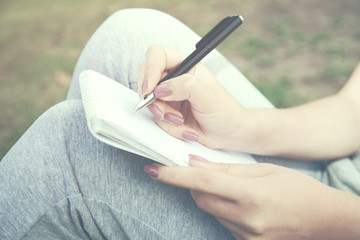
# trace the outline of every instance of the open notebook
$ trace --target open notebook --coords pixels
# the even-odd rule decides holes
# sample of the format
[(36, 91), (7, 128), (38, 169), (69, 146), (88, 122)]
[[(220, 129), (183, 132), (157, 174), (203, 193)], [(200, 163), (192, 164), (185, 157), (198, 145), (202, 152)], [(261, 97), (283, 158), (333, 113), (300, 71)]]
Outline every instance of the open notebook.
[(146, 157), (163, 164), (168, 165), (173, 165), (188, 166), (188, 154), (192, 154), (200, 156), (210, 161), (228, 163), (254, 163), (255, 161), (251, 155), (238, 152), (218, 150), (210, 149), (198, 143), (182, 141), (168, 134), (153, 122), (151, 113), (146, 109), (141, 110), (135, 113), (134, 108), (140, 99), (137, 93), (115, 81), (99, 73), (92, 70), (86, 70), (80, 74), (80, 86), (83, 104), (86, 113), (87, 123), (92, 134), (101, 141), (121, 149)]

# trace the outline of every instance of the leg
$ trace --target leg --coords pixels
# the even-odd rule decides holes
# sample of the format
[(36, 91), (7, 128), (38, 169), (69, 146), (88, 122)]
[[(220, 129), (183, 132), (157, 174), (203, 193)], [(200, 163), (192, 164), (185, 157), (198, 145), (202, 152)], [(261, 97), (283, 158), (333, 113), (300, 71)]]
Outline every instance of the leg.
[[(128, 9), (119, 11), (108, 18), (93, 35), (85, 47), (77, 63), (73, 76), (73, 80), (68, 94), (68, 98), (80, 98), (80, 94), (78, 82), (78, 76), (83, 70), (91, 68), (137, 91), (137, 71), (139, 66), (145, 59), (145, 53), (149, 46), (153, 44), (162, 44), (179, 50), (186, 53), (192, 52), (195, 48), (195, 44), (199, 41), (200, 37), (185, 25), (173, 17), (159, 11), (148, 9)], [(218, 51), (212, 51), (203, 61), (221, 83), (242, 103), (250, 107), (267, 107), (271, 106), (267, 99), (225, 58)]]
[(146, 9), (127, 9), (119, 11), (108, 18), (93, 35), (85, 47), (78, 61), (73, 74), (73, 80), (68, 94), (68, 98), (80, 98), (78, 79), (79, 74), (84, 70), (89, 68), (97, 71), (115, 80), (132, 89), (137, 90), (137, 71), (139, 66), (145, 59), (145, 53), (148, 47), (153, 44), (163, 44), (180, 50), (186, 52), (191, 52), (199, 38), (194, 32), (174, 18), (166, 14), (156, 10)]
[[(176, 19), (164, 13), (155, 10), (145, 9), (128, 9), (119, 11), (107, 19), (91, 38), (85, 48), (80, 57), (74, 72), (71, 87), (68, 94), (68, 98), (80, 98), (78, 82), (78, 76), (81, 71), (90, 68), (100, 72), (135, 90), (137, 89), (137, 68), (144, 60), (146, 50), (152, 44), (156, 43), (166, 45), (185, 52), (191, 52), (194, 48), (196, 42), (201, 38), (183, 24)], [(235, 96), (237, 100), (246, 106), (251, 107), (272, 107), (270, 102), (227, 60), (220, 54), (214, 50), (211, 54), (204, 58), (204, 62), (228, 91)], [(277, 164), (296, 169), (312, 176), (320, 180), (323, 174), (323, 163), (317, 162), (307, 162), (284, 159), (261, 157), (255, 157), (260, 162), (268, 162)]]
[(80, 100), (70, 100), (57, 105), (41, 116), (10, 151), (0, 163), (0, 239), (7, 239), (70, 239), (232, 239), (231, 234), (218, 223), (214, 218), (197, 208), (188, 191), (164, 185), (151, 180), (143, 171), (143, 166), (151, 161), (114, 148), (95, 140), (87, 129), (86, 122)]
[(326, 170), (324, 176), (324, 182), (327, 182), (330, 186), (352, 193), (356, 195), (360, 195), (360, 150), (357, 153), (350, 157), (346, 157), (338, 160), (329, 162), (327, 166), (326, 165)]

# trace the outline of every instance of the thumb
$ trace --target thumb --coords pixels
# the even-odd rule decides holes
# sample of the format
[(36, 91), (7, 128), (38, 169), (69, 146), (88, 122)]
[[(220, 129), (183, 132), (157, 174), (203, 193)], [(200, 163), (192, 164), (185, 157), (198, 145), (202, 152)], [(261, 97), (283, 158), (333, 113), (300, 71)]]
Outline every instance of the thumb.
[(160, 99), (167, 102), (172, 101), (181, 101), (188, 100), (193, 108), (201, 108), (203, 112), (206, 112), (213, 107), (215, 99), (214, 89), (218, 89), (216, 87), (202, 79), (196, 78), (191, 74), (187, 73), (166, 81), (155, 87), (154, 92), (155, 96)]

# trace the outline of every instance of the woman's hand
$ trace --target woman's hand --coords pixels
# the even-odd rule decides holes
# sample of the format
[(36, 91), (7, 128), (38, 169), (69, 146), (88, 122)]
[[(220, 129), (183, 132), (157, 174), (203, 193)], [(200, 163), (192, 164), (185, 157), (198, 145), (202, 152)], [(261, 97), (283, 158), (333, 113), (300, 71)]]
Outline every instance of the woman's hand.
[(360, 239), (360, 229), (357, 225), (360, 221), (360, 199), (356, 196), (331, 188), (300, 172), (270, 164), (260, 164), (248, 165), (238, 164), (234, 165), (218, 164), (202, 161), (195, 157), (190, 157), (190, 167), (169, 167), (157, 165), (147, 166), (143, 169), (157, 180), (164, 183), (190, 189), (192, 196), (200, 208), (211, 214), (238, 239), (328, 239)]
[(158, 99), (148, 107), (154, 116), (154, 121), (164, 130), (170, 134), (178, 138), (189, 141), (198, 141), (204, 145), (213, 148), (223, 148), (235, 150), (234, 143), (240, 144), (239, 135), (243, 134), (241, 129), (247, 129), (244, 114), (245, 109), (220, 85), (209, 70), (201, 63), (197, 65), (188, 73), (164, 82), (157, 86), (156, 85), (165, 75), (179, 64), (186, 56), (172, 49), (157, 45), (152, 45), (148, 50), (146, 56), (146, 60), (139, 69), (138, 79), (139, 89), (139, 95), (142, 96), (153, 92)]
[(248, 109), (239, 104), (216, 80), (209, 70), (201, 63), (197, 65), (188, 73), (164, 82), (157, 86), (158, 82), (184, 59), (184, 55), (172, 49), (157, 45), (153, 45), (147, 52), (145, 63), (140, 66), (138, 76), (139, 92), (141, 96), (153, 92), (159, 99), (148, 107), (154, 116), (154, 121), (166, 132), (180, 139), (191, 141), (198, 141), (202, 144), (211, 148), (219, 148), (245, 152), (260, 155), (277, 156), (300, 159), (323, 160), (335, 159), (349, 155), (357, 151), (360, 145), (360, 98), (358, 93), (360, 85), (360, 64), (348, 82), (338, 94), (287, 109)]

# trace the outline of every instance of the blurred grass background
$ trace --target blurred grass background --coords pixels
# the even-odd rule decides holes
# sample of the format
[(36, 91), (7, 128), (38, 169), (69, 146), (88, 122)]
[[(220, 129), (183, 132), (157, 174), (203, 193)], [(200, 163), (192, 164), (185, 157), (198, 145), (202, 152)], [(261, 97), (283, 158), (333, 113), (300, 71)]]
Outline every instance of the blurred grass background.
[(270, 0), (266, 1), (254, 0), (191, 0), (176, 1), (160, 0), (76, 0), (49, 1), (41, 0), (1, 0), (0, 7), (0, 159), (41, 113), (51, 106), (61, 101), (65, 98), (75, 63), (86, 41), (107, 16), (119, 9), (133, 7), (143, 7), (159, 9), (177, 17), (199, 34), (204, 35), (214, 24), (227, 15), (242, 14), (245, 19), (243, 26), (221, 45), (218, 49), (232, 61), (277, 107), (288, 107), (331, 94), (337, 91), (350, 75), (360, 58), (360, 14), (360, 0), (322, 0), (312, 1)]

